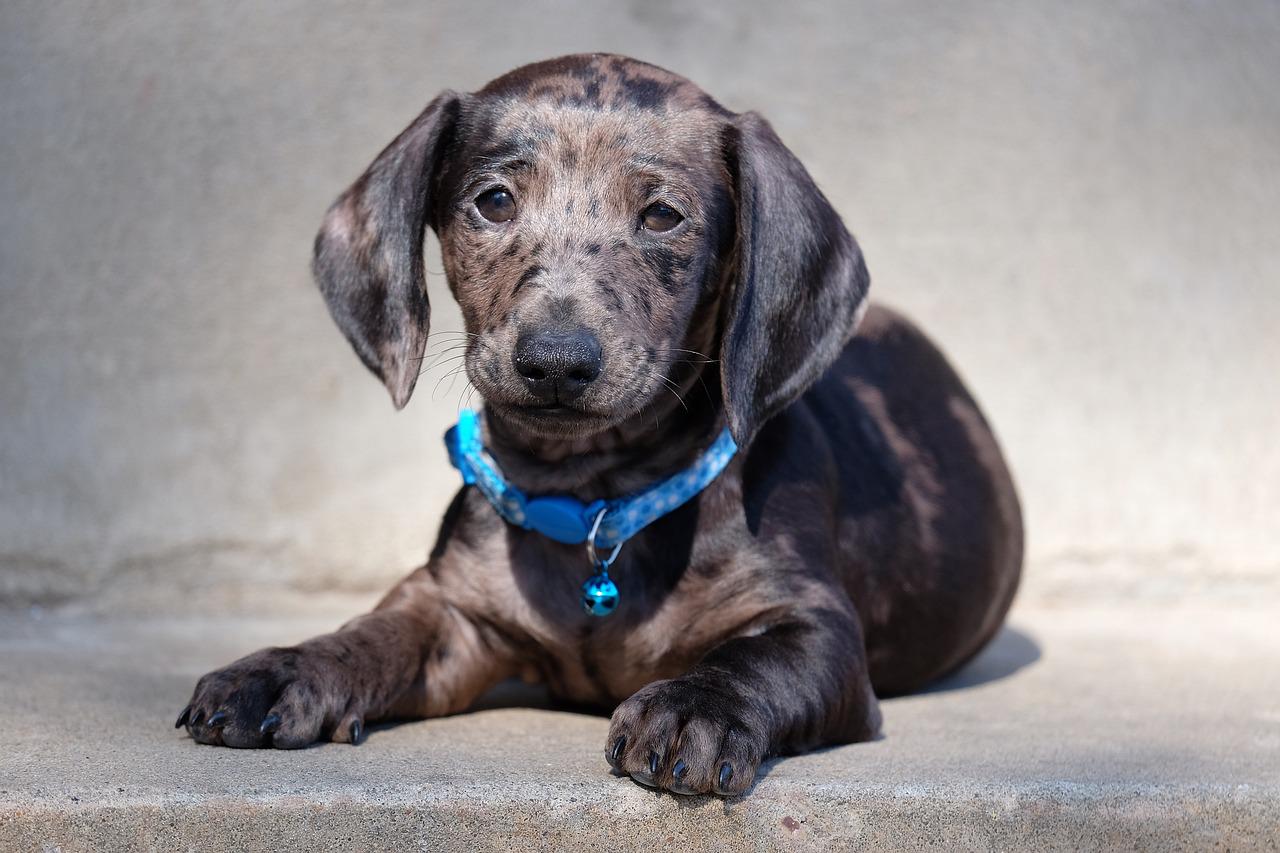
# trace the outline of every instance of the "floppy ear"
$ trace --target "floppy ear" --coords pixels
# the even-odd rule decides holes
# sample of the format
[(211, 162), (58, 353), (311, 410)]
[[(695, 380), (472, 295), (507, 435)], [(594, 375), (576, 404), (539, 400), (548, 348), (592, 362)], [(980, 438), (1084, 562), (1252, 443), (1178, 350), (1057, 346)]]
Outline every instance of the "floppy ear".
[(433, 224), (434, 184), (440, 160), (453, 135), (460, 110), (460, 95), (447, 91), (439, 96), (377, 157), (362, 176), (329, 208), (315, 244), (312, 270), (332, 316), (365, 365), (385, 383), (397, 408), (405, 406), (415, 385), (428, 334), (430, 311), (423, 271), (423, 245), (426, 225)]
[(736, 270), (730, 292), (720, 354), (722, 384), (730, 431), (739, 446), (746, 447), (763, 424), (808, 389), (837, 358), (861, 317), (870, 280), (857, 244), (803, 166), (779, 139), (767, 121), (755, 113), (744, 113), (728, 128), (727, 155), (736, 186), (737, 206)]

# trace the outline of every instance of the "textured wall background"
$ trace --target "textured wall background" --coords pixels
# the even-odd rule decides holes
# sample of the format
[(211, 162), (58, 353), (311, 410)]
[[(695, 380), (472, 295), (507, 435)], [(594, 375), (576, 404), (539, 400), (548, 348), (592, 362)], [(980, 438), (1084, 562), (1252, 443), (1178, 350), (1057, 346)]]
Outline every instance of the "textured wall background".
[[(272, 606), (275, 586), (307, 591), (378, 588), (422, 558), (455, 483), (438, 439), (455, 414), (464, 383), (424, 379), (410, 408), (398, 415), (331, 324), (307, 274), (310, 241), (326, 205), (439, 88), (471, 89), (522, 62), (585, 49), (630, 53), (689, 75), (732, 108), (762, 110), (806, 163), (864, 244), (878, 298), (907, 309), (938, 339), (970, 381), (1007, 446), (1028, 512), (1032, 594), (1250, 590), (1280, 574), (1280, 71), (1280, 6), (1273, 2), (901, 3), (708, 2), (560, 3), (97, 2), (7, 2), (0, 14), (0, 593), (8, 603), (83, 601), (111, 608), (180, 606), (212, 596), (229, 605)], [(435, 260), (429, 262), (437, 331), (461, 328)]]

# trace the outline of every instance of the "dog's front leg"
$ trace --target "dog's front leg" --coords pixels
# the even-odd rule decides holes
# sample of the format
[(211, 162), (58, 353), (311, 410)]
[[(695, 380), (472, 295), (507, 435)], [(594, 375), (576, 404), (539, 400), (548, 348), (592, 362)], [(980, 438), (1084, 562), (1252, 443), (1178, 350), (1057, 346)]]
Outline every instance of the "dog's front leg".
[(428, 567), (408, 576), (370, 613), (354, 619), (338, 630), (291, 647), (264, 649), (202, 677), (179, 721), (198, 742), (236, 747), (299, 748), (321, 739), (359, 743), (367, 722), (390, 717), (434, 716), (461, 710), (507, 673), (507, 657), (479, 632), (475, 625), (447, 602)]
[(845, 743), (869, 739), (879, 731), (880, 713), (867, 673), (861, 630), (851, 610), (821, 609), (775, 621), (758, 633), (735, 637), (718, 645), (684, 676), (648, 684), (614, 711), (605, 753), (613, 768), (647, 785), (682, 793), (741, 794), (751, 785), (760, 762), (769, 755), (795, 753), (827, 743)]

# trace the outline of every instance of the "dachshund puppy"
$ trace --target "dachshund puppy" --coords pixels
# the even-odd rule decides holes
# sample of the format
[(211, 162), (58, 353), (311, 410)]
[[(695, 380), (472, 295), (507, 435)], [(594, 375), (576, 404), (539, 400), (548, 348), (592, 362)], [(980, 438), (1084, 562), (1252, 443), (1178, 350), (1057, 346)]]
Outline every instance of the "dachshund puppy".
[[(615, 55), (577, 55), (520, 67), (473, 94), (439, 94), (329, 209), (315, 244), (314, 273), (337, 325), (401, 408), (412, 394), (428, 336), (429, 306), (422, 272), (425, 228), (438, 234), (449, 285), (466, 321), (465, 373), (483, 398), (468, 481), (451, 504), (428, 562), (396, 586), (372, 612), (298, 646), (262, 650), (203, 677), (178, 722), (200, 743), (294, 749), (322, 739), (358, 744), (369, 721), (460, 713), (500, 679), (521, 675), (567, 701), (614, 709), (604, 753), (614, 772), (678, 794), (742, 795), (766, 757), (873, 738), (882, 724), (876, 696), (911, 691), (965, 663), (998, 631), (1019, 582), (1023, 537), (1018, 499), (999, 447), (977, 406), (943, 356), (905, 318), (866, 303), (869, 278), (859, 247), (804, 168), (758, 114), (729, 112), (689, 81), (653, 66)], [(587, 507), (597, 530), (557, 539), (503, 502), (502, 489), (542, 508)], [(647, 523), (599, 549), (601, 525), (622, 524), (624, 503)]]

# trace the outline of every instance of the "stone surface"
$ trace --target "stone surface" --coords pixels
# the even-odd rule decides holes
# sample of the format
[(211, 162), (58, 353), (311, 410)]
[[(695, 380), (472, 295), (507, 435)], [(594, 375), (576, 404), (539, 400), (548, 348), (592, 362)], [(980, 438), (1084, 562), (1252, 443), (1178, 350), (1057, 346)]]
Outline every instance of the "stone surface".
[[(1280, 525), (1280, 382), (1280, 205), (1280, 6), (1267, 0), (1214, 3), (732, 2), (280, 2), (257, 4), (15, 0), (0, 17), (0, 530), (0, 849), (394, 849), (645, 848), (1276, 848), (1280, 793)], [(969, 380), (1005, 443), (1026, 504), (1031, 558), (1020, 611), (994, 648), (945, 689), (887, 702), (884, 740), (776, 762), (743, 801), (678, 800), (608, 776), (601, 754), (606, 720), (557, 710), (506, 708), (374, 731), (365, 746), (241, 753), (198, 747), (168, 727), (199, 673), (265, 643), (288, 641), (339, 623), (422, 558), (455, 483), (438, 439), (467, 394), (450, 361), (460, 325), (434, 254), (428, 262), (438, 356), (407, 411), (397, 414), (334, 329), (306, 273), (311, 239), (325, 205), (440, 88), (472, 89), (519, 63), (583, 49), (625, 52), (686, 73), (735, 109), (760, 109), (806, 163), (864, 245), (878, 296), (922, 321)]]
[(0, 846), (4, 850), (166, 849), (253, 850), (413, 849), (462, 851), (591, 847), (604, 850), (703, 849), (1273, 849), (1280, 841), (1280, 632), (1274, 602), (1228, 607), (1020, 607), (997, 642), (964, 670), (927, 693), (886, 701), (883, 739), (772, 762), (747, 798), (727, 800), (660, 795), (609, 774), (602, 756), (607, 719), (567, 711), (502, 706), (540, 698), (527, 688), (509, 688), (488, 700), (489, 709), (449, 718), (373, 729), (363, 746), (326, 745), (298, 752), (238, 751), (199, 746), (171, 727), (198, 674), (265, 643), (291, 642), (338, 623), (363, 603), (350, 601), (345, 612), (308, 619), (120, 619), (8, 614), (0, 630)]
[[(104, 611), (279, 605), (265, 590), (380, 589), (422, 557), (455, 482), (438, 440), (466, 391), (445, 361), (428, 373), (409, 409), (397, 415), (332, 325), (306, 271), (311, 240), (325, 206), (440, 88), (472, 89), (522, 62), (585, 49), (630, 53), (688, 74), (735, 109), (760, 109), (807, 164), (865, 246), (877, 297), (905, 308), (936, 336), (971, 383), (1007, 446), (1026, 504), (1032, 556), (1063, 592), (1098, 591), (1119, 564), (1126, 574), (1110, 595), (1164, 587), (1170, 567), (1194, 585), (1273, 583), (1280, 567), (1280, 441), (1280, 285), (1280, 49), (1280, 6), (1271, 0), (1148, 3), (828, 2), (457, 2), (116, 2), (16, 0), (0, 17), (0, 467), (0, 598), (11, 602), (91, 602)], [(437, 331), (460, 329), (435, 258), (428, 263)], [(432, 344), (440, 354), (457, 339), (442, 333)]]

